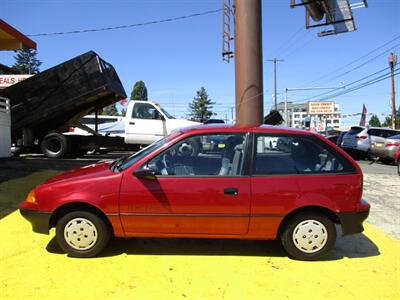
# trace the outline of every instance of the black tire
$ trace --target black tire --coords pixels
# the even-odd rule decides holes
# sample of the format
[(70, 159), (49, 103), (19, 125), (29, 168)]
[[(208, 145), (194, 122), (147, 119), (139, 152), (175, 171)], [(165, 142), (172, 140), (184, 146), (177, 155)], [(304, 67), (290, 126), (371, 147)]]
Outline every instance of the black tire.
[(388, 158), (380, 158), (379, 161), (383, 164), (387, 165), (391, 165), (393, 164), (393, 160)]
[(397, 162), (397, 170), (399, 177), (400, 175), (400, 158)]
[(42, 153), (46, 156), (50, 158), (61, 158), (69, 154), (69, 144), (67, 139), (64, 135), (57, 133), (50, 133), (44, 137), (41, 143), (41, 147)]
[(291, 257), (298, 260), (303, 260), (307, 261), (318, 260), (328, 255), (334, 247), (336, 240), (336, 229), (334, 223), (327, 217), (319, 213), (307, 212), (295, 216), (288, 221), (281, 236), (281, 241), (283, 246), (289, 255)]
[(74, 211), (65, 215), (59, 219), (56, 225), (56, 240), (61, 249), (63, 250), (72, 257), (85, 258), (96, 256), (107, 246), (111, 235), (111, 230), (106, 222), (100, 217), (90, 212), (84, 211)]

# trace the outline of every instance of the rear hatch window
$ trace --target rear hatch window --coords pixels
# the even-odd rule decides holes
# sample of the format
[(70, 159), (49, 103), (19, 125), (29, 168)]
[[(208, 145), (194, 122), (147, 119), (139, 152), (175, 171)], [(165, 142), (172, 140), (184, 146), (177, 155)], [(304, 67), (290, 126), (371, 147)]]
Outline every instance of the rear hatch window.
[(356, 126), (352, 127), (351, 128), (348, 132), (347, 134), (350, 135), (355, 135), (363, 131), (364, 128)]

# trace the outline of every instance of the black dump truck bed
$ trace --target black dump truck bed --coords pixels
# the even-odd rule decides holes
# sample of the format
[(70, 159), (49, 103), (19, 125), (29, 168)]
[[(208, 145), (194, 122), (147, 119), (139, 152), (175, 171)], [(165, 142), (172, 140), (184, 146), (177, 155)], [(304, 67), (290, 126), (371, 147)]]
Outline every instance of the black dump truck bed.
[(1, 96), (10, 99), (11, 109), (11, 129), (13, 138), (19, 138), (23, 128), (30, 128), (34, 136), (40, 138), (49, 132), (63, 126), (85, 114), (95, 109), (102, 108), (127, 97), (118, 75), (112, 65), (105, 62), (95, 52), (91, 51), (53, 67), (8, 88), (0, 92)]

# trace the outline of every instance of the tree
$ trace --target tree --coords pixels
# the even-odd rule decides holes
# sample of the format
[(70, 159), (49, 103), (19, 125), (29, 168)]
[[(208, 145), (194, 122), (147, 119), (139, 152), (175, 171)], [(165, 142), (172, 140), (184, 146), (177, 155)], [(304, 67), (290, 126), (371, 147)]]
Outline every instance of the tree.
[(148, 100), (148, 94), (146, 86), (144, 82), (140, 80), (136, 82), (133, 88), (130, 99), (133, 100)]
[(201, 87), (200, 90), (196, 91), (197, 95), (193, 99), (193, 100), (189, 105), (189, 115), (197, 121), (202, 122), (203, 122), (210, 118), (214, 114), (212, 110), (215, 103), (210, 98), (209, 100), (209, 96), (204, 87)]
[(104, 108), (103, 109), (101, 114), (104, 115), (112, 116), (116, 116), (119, 115), (117, 110), (116, 105), (115, 103), (112, 104)]
[(372, 115), (370, 120), (369, 121), (369, 125), (373, 127), (381, 127), (381, 123), (378, 117), (376, 116), (378, 115)]
[(30, 49), (22, 49), (24, 50), (20, 50), (16, 51), (16, 56), (15, 54), (14, 58), (16, 61), (12, 67), (12, 70), (17, 74), (36, 74), (40, 72), (39, 67), (42, 63), (41, 61), (36, 58), (37, 52), (36, 50)]
[[(392, 128), (392, 120), (391, 116), (387, 116), (385, 119), (384, 124), (383, 122), (382, 127), (387, 127)], [(396, 129), (400, 129), (400, 119), (398, 118), (396, 118), (395, 127)]]

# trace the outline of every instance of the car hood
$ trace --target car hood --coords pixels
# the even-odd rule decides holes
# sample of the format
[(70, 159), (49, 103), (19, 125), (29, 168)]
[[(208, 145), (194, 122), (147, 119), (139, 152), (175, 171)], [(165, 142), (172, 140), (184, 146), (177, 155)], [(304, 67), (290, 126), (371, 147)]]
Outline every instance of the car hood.
[(104, 161), (86, 166), (68, 171), (47, 180), (42, 184), (51, 184), (55, 183), (71, 181), (71, 180), (76, 181), (104, 177), (115, 175), (109, 168), (112, 161)]

